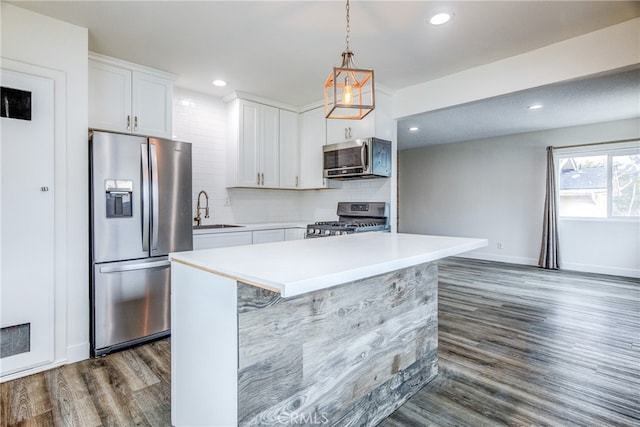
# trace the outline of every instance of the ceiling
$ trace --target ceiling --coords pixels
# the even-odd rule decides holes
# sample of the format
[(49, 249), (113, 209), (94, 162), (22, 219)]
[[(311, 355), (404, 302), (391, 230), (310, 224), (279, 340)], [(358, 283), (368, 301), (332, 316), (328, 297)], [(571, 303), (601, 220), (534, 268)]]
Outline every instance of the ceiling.
[[(640, 117), (640, 68), (616, 72), (564, 82), (527, 90), (409, 117), (398, 121), (398, 149), (416, 148), (424, 146), (483, 139), (507, 135)], [(528, 106), (540, 104), (543, 108), (530, 110)], [(410, 131), (410, 127), (418, 127), (417, 131)]]
[[(176, 86), (217, 96), (239, 91), (299, 107), (321, 101), (323, 94), (323, 84), (332, 67), (339, 65), (341, 52), (345, 47), (345, 1), (8, 1), (15, 5), (78, 25), (89, 29), (89, 50), (170, 72), (178, 76)], [(640, 16), (640, 2), (636, 1), (406, 1), (375, 1), (353, 0), (350, 6), (350, 44), (357, 67), (374, 68), (376, 83), (392, 91), (525, 52), (635, 18)], [(519, 132), (517, 116), (504, 120), (504, 111), (516, 111), (509, 106), (524, 100), (521, 94), (507, 96), (427, 114), (422, 117), (410, 118), (422, 126), (420, 133), (409, 134), (403, 131), (409, 119), (399, 122), (399, 148), (469, 139), (475, 133), (480, 136)], [(562, 85), (555, 85), (540, 92), (564, 102), (563, 112), (585, 99), (578, 92), (591, 88), (586, 82), (569, 82), (570, 98), (563, 96)], [(536, 127), (545, 128), (572, 125), (545, 110), (537, 118)], [(444, 10), (455, 13), (453, 20), (442, 26), (431, 26), (426, 22), (432, 14)], [(448, 119), (459, 124), (459, 114), (465, 114), (464, 126), (434, 126), (428, 124)], [(224, 88), (213, 87), (212, 79), (225, 79), (229, 84)], [(595, 102), (593, 96), (607, 95), (599, 88), (591, 93), (590, 103)], [(523, 116), (519, 122), (527, 122), (530, 116)], [(467, 119), (474, 110), (473, 121)], [(595, 115), (593, 121), (604, 121)]]

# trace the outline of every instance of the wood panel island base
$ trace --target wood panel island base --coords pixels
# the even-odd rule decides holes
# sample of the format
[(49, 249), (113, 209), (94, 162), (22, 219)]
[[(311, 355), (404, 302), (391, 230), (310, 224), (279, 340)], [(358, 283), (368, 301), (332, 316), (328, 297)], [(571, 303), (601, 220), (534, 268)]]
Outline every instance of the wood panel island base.
[(172, 424), (176, 426), (281, 426), (285, 425), (374, 426), (389, 415), (437, 374), (437, 266), (434, 260), (485, 246), (487, 240), (388, 233), (364, 233), (345, 236), (172, 254)]

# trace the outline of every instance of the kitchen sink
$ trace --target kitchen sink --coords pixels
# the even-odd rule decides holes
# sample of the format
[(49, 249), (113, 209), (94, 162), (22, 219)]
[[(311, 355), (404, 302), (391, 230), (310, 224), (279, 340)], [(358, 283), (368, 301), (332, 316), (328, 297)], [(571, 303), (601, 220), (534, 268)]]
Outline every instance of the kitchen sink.
[(210, 224), (208, 225), (203, 225), (193, 226), (193, 230), (211, 229), (233, 228), (240, 227), (244, 227), (240, 225), (224, 224)]

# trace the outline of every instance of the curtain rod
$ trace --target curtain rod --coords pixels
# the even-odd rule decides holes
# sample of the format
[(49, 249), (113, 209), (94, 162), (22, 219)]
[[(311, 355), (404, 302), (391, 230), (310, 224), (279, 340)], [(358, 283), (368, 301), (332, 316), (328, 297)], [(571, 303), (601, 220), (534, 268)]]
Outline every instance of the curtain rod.
[(640, 138), (634, 138), (632, 139), (617, 140), (613, 141), (599, 142), (591, 143), (579, 144), (564, 146), (552, 146), (553, 149), (563, 149), (581, 147), (591, 146), (598, 145), (602, 145), (627, 142), (640, 141)]

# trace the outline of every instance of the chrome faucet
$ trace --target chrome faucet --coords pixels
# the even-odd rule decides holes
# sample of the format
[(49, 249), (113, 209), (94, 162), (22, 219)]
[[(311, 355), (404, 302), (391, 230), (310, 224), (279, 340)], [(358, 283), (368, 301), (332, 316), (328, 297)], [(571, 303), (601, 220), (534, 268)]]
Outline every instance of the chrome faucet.
[[(200, 226), (201, 222), (200, 210), (204, 209), (205, 211), (205, 218), (209, 218), (209, 199), (207, 193), (204, 191), (200, 191), (197, 198), (197, 205), (196, 210), (197, 214), (195, 218), (194, 216), (194, 221), (196, 222), (196, 226)], [(202, 208), (200, 204), (200, 196), (203, 195), (204, 193), (206, 206)]]

